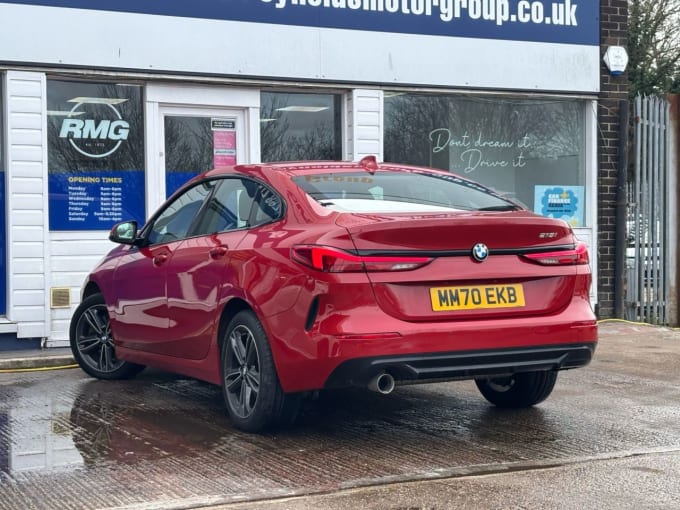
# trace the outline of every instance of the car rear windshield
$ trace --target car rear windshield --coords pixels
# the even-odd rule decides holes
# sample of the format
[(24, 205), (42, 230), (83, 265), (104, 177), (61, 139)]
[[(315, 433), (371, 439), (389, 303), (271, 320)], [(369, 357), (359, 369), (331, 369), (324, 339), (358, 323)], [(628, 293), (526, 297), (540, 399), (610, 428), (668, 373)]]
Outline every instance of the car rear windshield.
[(518, 210), (519, 206), (486, 187), (453, 175), (442, 175), (424, 172), (405, 172), (381, 171), (373, 174), (362, 172), (321, 173), (293, 177), (294, 182), (313, 198), (323, 205), (340, 211), (355, 212), (424, 212), (474, 210), (499, 211)]

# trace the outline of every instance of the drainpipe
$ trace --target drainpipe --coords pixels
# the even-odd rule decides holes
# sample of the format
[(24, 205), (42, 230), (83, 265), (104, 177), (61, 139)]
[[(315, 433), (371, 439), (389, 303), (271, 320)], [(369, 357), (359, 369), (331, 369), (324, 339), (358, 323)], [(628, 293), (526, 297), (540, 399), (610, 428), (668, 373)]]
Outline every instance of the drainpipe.
[(614, 314), (616, 318), (624, 318), (625, 276), (626, 233), (627, 205), (626, 189), (628, 165), (629, 110), (629, 100), (620, 100), (619, 105), (618, 167), (617, 172), (617, 182), (615, 240), (615, 257), (614, 276), (615, 280)]

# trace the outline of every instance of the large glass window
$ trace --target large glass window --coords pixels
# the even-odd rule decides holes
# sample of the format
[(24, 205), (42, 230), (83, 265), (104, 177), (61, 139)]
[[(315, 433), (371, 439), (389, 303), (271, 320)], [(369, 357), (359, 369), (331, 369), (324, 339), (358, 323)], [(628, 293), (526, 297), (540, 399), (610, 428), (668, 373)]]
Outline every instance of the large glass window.
[(341, 125), (341, 95), (271, 92), (262, 92), (260, 121), (261, 139), (261, 158), (262, 162), (305, 160), (342, 160)]
[(466, 176), (493, 188), (503, 195), (521, 202), (539, 214), (565, 219), (575, 226), (583, 226), (585, 209), (585, 102), (576, 100), (526, 99), (492, 98), (389, 93), (385, 93), (385, 115), (384, 148), (386, 161), (431, 166)]
[(5, 229), (6, 206), (5, 197), (5, 183), (4, 154), (3, 147), (4, 141), (3, 122), (4, 116), (3, 103), (4, 99), (3, 86), (3, 75), (0, 73), (0, 315), (5, 315), (6, 311), (6, 293), (7, 289), (6, 282), (7, 265), (6, 250), (7, 239)]
[(121, 84), (47, 80), (49, 198), (50, 230), (91, 230), (108, 229), (116, 222), (133, 218), (142, 223), (145, 219), (144, 132), (142, 90), (140, 86)]

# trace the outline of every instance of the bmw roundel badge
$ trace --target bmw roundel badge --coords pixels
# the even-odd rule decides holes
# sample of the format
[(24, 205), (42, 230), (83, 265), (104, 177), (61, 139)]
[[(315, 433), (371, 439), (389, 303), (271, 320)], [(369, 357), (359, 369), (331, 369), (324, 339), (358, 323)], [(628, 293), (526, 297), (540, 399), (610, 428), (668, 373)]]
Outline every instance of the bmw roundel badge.
[(472, 251), (472, 255), (475, 260), (479, 262), (482, 262), (486, 260), (489, 254), (488, 247), (482, 243), (478, 243), (473, 246)]

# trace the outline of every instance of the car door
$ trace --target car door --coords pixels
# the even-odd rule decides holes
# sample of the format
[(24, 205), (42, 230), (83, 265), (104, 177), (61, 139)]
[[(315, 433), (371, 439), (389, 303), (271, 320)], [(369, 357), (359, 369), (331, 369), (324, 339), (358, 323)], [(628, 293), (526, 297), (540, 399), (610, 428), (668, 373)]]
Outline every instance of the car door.
[(247, 192), (247, 188), (252, 186), (252, 181), (231, 177), (216, 181), (216, 188), (203, 209), (200, 220), (190, 238), (185, 240), (169, 261), (167, 273), (167, 290), (169, 325), (166, 334), (167, 347), (166, 354), (187, 359), (201, 359), (206, 356), (217, 329), (221, 307), (220, 298), (223, 286), (237, 285), (235, 272), (229, 263), (250, 226), (249, 216), (252, 209), (253, 199)]
[(117, 343), (126, 348), (162, 353), (166, 348), (166, 341), (169, 321), (166, 290), (168, 269), (173, 258), (184, 242), (192, 227), (196, 223), (198, 213), (213, 187), (213, 183), (208, 182), (193, 186), (165, 206), (152, 222), (141, 232), (146, 242), (140, 247), (132, 246), (116, 268), (114, 278), (114, 300), (111, 327)]

